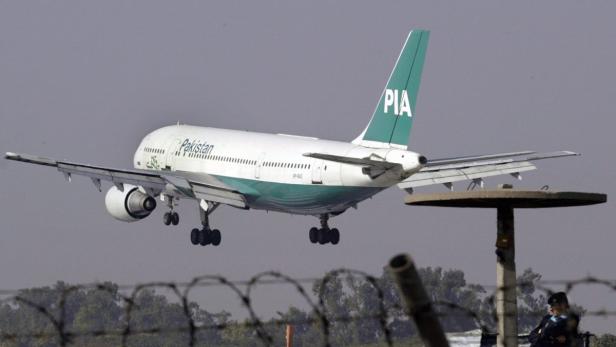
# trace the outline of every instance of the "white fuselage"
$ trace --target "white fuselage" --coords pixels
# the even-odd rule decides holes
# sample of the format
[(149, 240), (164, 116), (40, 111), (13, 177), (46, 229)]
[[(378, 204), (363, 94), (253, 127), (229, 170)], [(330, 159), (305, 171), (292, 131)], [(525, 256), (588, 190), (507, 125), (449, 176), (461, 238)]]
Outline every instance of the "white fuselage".
[[(179, 171), (212, 175), (250, 198), (248, 202), (251, 208), (271, 210), (300, 214), (337, 213), (401, 181), (420, 168), (418, 154), (400, 149), (364, 147), (350, 143), (295, 136), (269, 134), (183, 125), (174, 125), (158, 129), (145, 136), (134, 155), (134, 166), (139, 169)], [(393, 172), (388, 172), (373, 179), (364, 173), (361, 166), (305, 157), (305, 153), (322, 153), (357, 158), (375, 156), (394, 163), (400, 163), (405, 171), (405, 178)]]

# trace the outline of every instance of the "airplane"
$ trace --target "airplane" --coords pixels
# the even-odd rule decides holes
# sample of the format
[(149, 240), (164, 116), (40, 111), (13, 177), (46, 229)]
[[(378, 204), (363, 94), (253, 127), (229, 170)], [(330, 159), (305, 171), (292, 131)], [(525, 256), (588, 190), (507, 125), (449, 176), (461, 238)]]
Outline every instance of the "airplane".
[(180, 199), (196, 200), (202, 227), (191, 229), (190, 240), (193, 245), (221, 245), (221, 231), (210, 227), (209, 216), (221, 205), (250, 209), (316, 216), (320, 219), (320, 227), (309, 228), (308, 237), (312, 244), (339, 244), (340, 231), (329, 226), (328, 220), (391, 186), (397, 185), (411, 194), (416, 187), (439, 184), (453, 190), (453, 182), (470, 180), (472, 185), (483, 187), (484, 177), (509, 174), (521, 180), (520, 173), (536, 169), (533, 162), (542, 159), (579, 155), (570, 151), (539, 153), (528, 151), (433, 159), (407, 149), (414, 117), (417, 98), (429, 37), (428, 30), (412, 30), (408, 35), (368, 125), (359, 136), (349, 143), (301, 136), (261, 133), (176, 124), (157, 129), (145, 136), (134, 153), (133, 169), (121, 169), (57, 160), (25, 154), (6, 152), (5, 159), (58, 168), (69, 182), (73, 175), (88, 176), (100, 192), (102, 180), (112, 183), (105, 196), (106, 210), (119, 221), (134, 222), (148, 217), (157, 206), (157, 198), (167, 206), (162, 219), (165, 225), (177, 225), (180, 217), (174, 209)]

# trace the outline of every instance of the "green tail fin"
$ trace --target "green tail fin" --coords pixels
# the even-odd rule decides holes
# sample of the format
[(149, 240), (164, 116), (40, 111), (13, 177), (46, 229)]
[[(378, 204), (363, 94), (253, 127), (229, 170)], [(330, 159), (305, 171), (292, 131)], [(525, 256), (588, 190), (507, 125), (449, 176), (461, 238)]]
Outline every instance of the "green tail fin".
[(369, 124), (362, 134), (353, 142), (368, 146), (387, 147), (392, 146), (406, 148), (408, 143), (412, 126), (419, 86), (425, 58), (429, 36), (429, 31), (423, 30), (413, 30), (409, 34)]

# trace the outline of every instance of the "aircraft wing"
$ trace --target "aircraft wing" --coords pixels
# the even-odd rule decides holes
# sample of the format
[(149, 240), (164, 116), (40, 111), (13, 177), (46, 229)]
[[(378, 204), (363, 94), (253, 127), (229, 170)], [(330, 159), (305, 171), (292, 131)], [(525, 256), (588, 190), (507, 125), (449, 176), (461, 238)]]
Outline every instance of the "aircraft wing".
[(241, 208), (248, 208), (245, 196), (233, 188), (226, 185), (211, 175), (205, 174), (195, 174), (179, 171), (151, 171), (134, 169), (130, 170), (120, 169), (62, 161), (25, 154), (9, 153), (5, 155), (5, 159), (40, 165), (54, 167), (64, 175), (70, 183), (72, 175), (79, 175), (89, 177), (100, 192), (101, 190), (101, 181), (109, 181), (123, 191), (123, 184), (128, 184), (143, 187), (149, 195), (154, 196), (162, 193), (182, 198), (189, 198), (225, 204)]
[(482, 182), (481, 179), (487, 177), (509, 174), (519, 179), (521, 178), (520, 173), (537, 169), (533, 162), (537, 160), (580, 155), (578, 153), (567, 151), (559, 151), (539, 154), (532, 151), (517, 152), (448, 158), (429, 160), (420, 171), (398, 184), (401, 189), (406, 189), (436, 184), (443, 184), (451, 189), (453, 182), (469, 180), (476, 180), (481, 186)]

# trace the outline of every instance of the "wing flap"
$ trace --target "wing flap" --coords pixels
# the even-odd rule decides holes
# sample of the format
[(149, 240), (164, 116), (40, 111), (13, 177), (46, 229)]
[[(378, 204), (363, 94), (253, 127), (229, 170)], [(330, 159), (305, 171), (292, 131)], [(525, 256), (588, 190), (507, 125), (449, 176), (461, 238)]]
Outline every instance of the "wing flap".
[(192, 186), (192, 191), (197, 199), (203, 199), (203, 200), (216, 202), (244, 209), (248, 208), (245, 198), (242, 194), (232, 191), (224, 190), (201, 184), (194, 182), (190, 185)]
[(176, 171), (177, 176), (164, 176), (168, 180), (176, 187), (189, 192), (195, 199), (216, 202), (244, 209), (248, 208), (245, 196), (232, 187), (225, 184), (215, 177), (204, 173), (194, 173), (182, 171)]
[(57, 170), (63, 173), (87, 176), (94, 179), (109, 181), (115, 184), (131, 184), (162, 191), (165, 187), (166, 182), (159, 176), (154, 174), (134, 171), (121, 170), (117, 169), (100, 167), (95, 167), (87, 165), (82, 165), (73, 163), (57, 162)]

